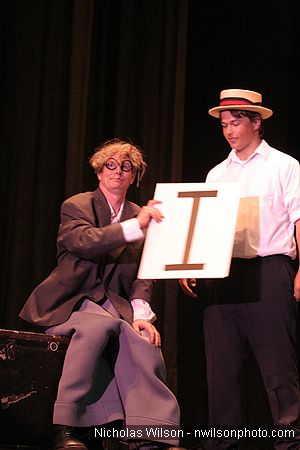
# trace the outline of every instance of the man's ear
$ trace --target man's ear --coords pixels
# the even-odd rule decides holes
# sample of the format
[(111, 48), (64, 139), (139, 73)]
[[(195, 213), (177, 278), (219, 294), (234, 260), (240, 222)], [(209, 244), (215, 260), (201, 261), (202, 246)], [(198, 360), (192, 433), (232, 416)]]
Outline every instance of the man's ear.
[(255, 130), (258, 130), (260, 128), (262, 121), (262, 119), (258, 117), (257, 117), (255, 118), (254, 118), (253, 122)]

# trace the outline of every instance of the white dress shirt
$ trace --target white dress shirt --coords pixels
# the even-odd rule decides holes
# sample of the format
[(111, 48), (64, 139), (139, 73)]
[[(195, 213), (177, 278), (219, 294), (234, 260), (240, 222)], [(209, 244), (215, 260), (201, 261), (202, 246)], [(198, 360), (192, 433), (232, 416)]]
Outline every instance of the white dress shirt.
[(289, 255), (293, 260), (296, 256), (296, 245), (294, 237), (295, 222), (300, 219), (300, 169), (299, 162), (294, 158), (269, 146), (264, 139), (255, 151), (247, 160), (240, 160), (233, 148), (227, 159), (216, 166), (207, 174), (206, 182), (241, 182), (241, 195), (234, 242), (233, 257), (248, 258), (278, 254)]
[[(144, 234), (139, 225), (139, 222), (137, 218), (133, 218), (122, 222), (119, 221), (124, 207), (124, 202), (123, 202), (117, 215), (109, 202), (108, 202), (111, 212), (111, 223), (115, 223), (120, 222), (125, 238), (127, 242), (131, 242), (140, 239), (144, 237)], [(142, 319), (147, 321), (152, 322), (156, 319), (156, 315), (152, 310), (149, 303), (147, 301), (140, 299), (132, 299), (131, 303), (133, 310), (133, 320)]]

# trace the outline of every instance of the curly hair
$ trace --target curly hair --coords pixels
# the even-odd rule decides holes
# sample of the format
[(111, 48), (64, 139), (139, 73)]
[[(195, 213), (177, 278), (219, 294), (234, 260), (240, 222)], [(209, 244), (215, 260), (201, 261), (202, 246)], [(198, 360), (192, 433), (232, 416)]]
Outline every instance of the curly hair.
[(142, 150), (135, 144), (128, 140), (122, 140), (118, 138), (114, 138), (105, 142), (97, 147), (94, 152), (89, 161), (95, 172), (95, 173), (99, 173), (108, 159), (116, 156), (120, 157), (124, 157), (128, 159), (132, 162), (134, 173), (138, 172), (139, 176), (139, 182), (141, 180), (145, 172), (147, 165), (144, 160)]

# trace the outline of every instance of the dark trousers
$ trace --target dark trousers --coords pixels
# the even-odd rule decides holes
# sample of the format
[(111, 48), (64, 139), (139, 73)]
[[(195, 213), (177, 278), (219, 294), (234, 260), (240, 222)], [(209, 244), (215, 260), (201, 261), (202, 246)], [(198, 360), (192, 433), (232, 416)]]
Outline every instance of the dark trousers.
[[(295, 432), (295, 440), (276, 440), (275, 449), (287, 449), (300, 442), (300, 432), (299, 428), (300, 405), (298, 365), (296, 350), (296, 330), (297, 304), (293, 296), (293, 285), (294, 273), (289, 258), (282, 255), (275, 255), (269, 257), (250, 260), (233, 260), (231, 272), (228, 278), (223, 280), (213, 280), (208, 283), (210, 305), (205, 309), (204, 320), (205, 346), (206, 350), (209, 406), (209, 426), (238, 426), (242, 424), (242, 397), (241, 374), (245, 360), (252, 351), (261, 372), (268, 398), (274, 424), (280, 426), (290, 426)], [(227, 448), (228, 443), (220, 441), (219, 445), (216, 441), (207, 444), (206, 448)]]

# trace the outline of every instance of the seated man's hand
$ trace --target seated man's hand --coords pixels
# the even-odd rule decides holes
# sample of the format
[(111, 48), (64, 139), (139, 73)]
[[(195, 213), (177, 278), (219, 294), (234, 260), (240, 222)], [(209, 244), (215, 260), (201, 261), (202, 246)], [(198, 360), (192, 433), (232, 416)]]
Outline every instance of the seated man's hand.
[(161, 347), (161, 338), (159, 333), (154, 325), (147, 321), (142, 319), (137, 319), (132, 322), (132, 326), (135, 331), (139, 334), (142, 335), (142, 330), (146, 330), (149, 336), (149, 341), (157, 347)]
[(184, 293), (189, 296), (193, 298), (197, 298), (197, 295), (193, 292), (192, 288), (195, 287), (196, 287), (197, 284), (196, 279), (192, 278), (192, 279), (183, 278), (179, 280), (179, 283)]
[(160, 204), (161, 202), (157, 200), (149, 200), (147, 204), (148, 205), (143, 206), (137, 216), (137, 218), (139, 222), (140, 227), (142, 230), (148, 227), (148, 225), (151, 219), (153, 219), (157, 222), (161, 222), (164, 216), (163, 215), (159, 209), (155, 208), (155, 205)]

